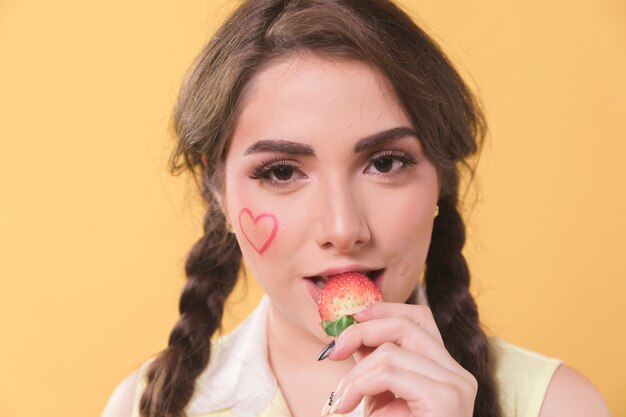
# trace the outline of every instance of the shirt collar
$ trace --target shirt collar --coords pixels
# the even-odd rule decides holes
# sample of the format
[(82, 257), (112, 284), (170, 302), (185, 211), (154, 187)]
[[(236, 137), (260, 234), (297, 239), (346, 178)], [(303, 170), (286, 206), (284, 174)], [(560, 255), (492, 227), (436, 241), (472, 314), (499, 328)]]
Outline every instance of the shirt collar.
[(266, 325), (269, 302), (268, 296), (264, 296), (258, 306), (251, 315), (232, 332), (213, 343), (211, 358), (209, 366), (200, 376), (196, 382), (196, 388), (188, 407), (188, 415), (199, 415), (229, 408), (235, 416), (252, 417), (257, 415), (270, 404), (276, 392), (277, 384), (268, 363), (266, 336)]

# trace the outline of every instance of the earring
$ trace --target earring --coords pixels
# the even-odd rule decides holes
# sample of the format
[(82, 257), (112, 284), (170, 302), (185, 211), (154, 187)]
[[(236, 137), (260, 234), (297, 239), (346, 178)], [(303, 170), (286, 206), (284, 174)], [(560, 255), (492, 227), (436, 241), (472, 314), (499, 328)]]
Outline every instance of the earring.
[(229, 233), (233, 233), (233, 228), (230, 222), (226, 222), (225, 226), (225, 230)]
[(437, 204), (435, 211), (434, 217), (437, 217), (439, 213), (439, 207)]

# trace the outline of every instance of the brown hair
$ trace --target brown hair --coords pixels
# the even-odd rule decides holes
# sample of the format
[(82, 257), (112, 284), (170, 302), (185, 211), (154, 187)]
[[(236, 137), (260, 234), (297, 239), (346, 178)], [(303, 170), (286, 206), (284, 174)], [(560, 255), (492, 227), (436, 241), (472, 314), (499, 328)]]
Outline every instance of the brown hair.
[(147, 374), (147, 386), (141, 398), (140, 412), (143, 417), (179, 417), (192, 396), (195, 380), (208, 364), (211, 350), (210, 336), (219, 328), (225, 300), (234, 287), (242, 256), (234, 237), (226, 232), (224, 216), (214, 200), (213, 191), (221, 188), (223, 167), (242, 95), (251, 77), (273, 60), (304, 51), (326, 56), (360, 60), (377, 69), (389, 80), (402, 106), (414, 125), (427, 155), (437, 167), (440, 180), (439, 214), (435, 221), (425, 269), (425, 284), (428, 300), (446, 347), (453, 357), (478, 380), (478, 388), (474, 416), (497, 417), (500, 413), (489, 342), (479, 323), (477, 307), (469, 291), (470, 273), (462, 252), (465, 241), (465, 226), (458, 209), (459, 167), (464, 165), (474, 172), (468, 160), (480, 150), (485, 132), (484, 118), (473, 95), (440, 49), (405, 13), (390, 1), (380, 0), (247, 0), (241, 5), (219, 30), (199, 55), (181, 91), (174, 116), (174, 126), (179, 141), (172, 155), (171, 170), (175, 174), (188, 170), (196, 174), (208, 209), (204, 222), (204, 235), (193, 247), (186, 263), (187, 283), (180, 301), (180, 318), (171, 333), (168, 346), (151, 365)]

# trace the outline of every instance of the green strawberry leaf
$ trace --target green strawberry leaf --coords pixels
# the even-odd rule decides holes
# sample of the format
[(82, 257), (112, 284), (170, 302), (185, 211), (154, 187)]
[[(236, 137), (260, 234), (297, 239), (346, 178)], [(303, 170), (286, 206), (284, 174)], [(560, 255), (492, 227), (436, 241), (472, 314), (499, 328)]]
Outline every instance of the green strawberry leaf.
[(327, 320), (322, 321), (322, 325), (327, 335), (335, 337), (342, 333), (346, 328), (358, 322), (350, 316), (348, 314), (347, 316), (343, 316), (338, 319), (334, 321), (325, 321)]

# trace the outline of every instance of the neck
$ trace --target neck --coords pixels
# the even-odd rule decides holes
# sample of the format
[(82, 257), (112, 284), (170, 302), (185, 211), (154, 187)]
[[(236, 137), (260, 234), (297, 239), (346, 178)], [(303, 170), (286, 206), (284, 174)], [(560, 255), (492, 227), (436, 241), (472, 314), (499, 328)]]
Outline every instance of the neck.
[(318, 354), (331, 339), (323, 341), (299, 328), (270, 304), (267, 326), (268, 353), (270, 365), (293, 416), (319, 415), (324, 402), (328, 400), (330, 393), (336, 389), (339, 382), (349, 371), (354, 365), (354, 360), (350, 359), (339, 362), (334, 362), (329, 360), (317, 361)]

